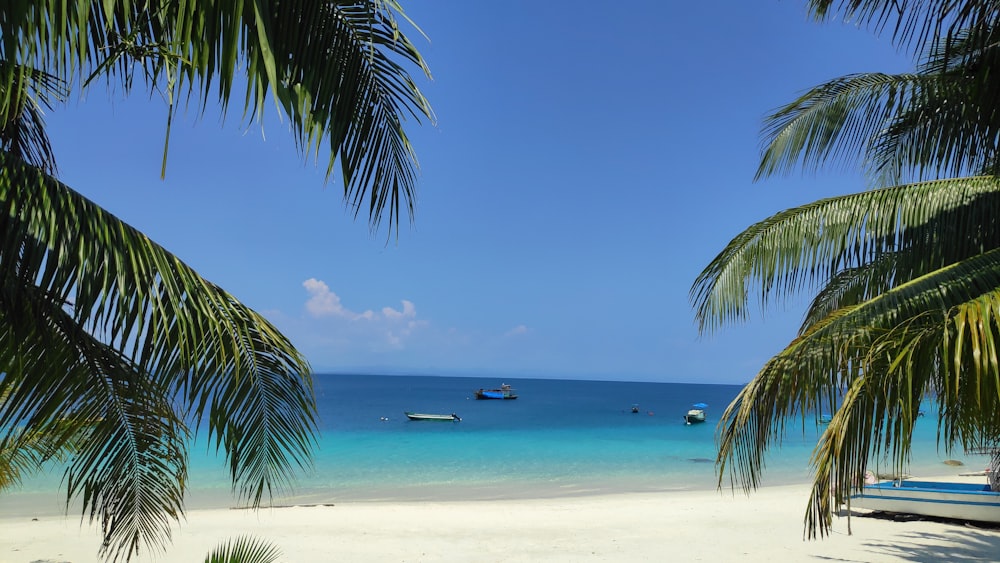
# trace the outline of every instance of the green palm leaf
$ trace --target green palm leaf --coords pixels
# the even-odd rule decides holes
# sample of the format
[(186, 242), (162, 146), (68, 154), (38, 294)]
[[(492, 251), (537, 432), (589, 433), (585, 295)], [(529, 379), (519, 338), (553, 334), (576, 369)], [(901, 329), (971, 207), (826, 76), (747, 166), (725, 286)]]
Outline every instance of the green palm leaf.
[(814, 482), (805, 522), (809, 536), (828, 533), (834, 507), (848, 501), (870, 463), (887, 463), (900, 472), (908, 460), (913, 427), (922, 397), (936, 395), (939, 406), (939, 437), (945, 448), (993, 443), (1000, 434), (1000, 372), (997, 349), (1000, 332), (1000, 233), (994, 211), (1000, 203), (998, 189), (1000, 118), (995, 101), (1000, 96), (998, 34), (1000, 3), (976, 1), (889, 2), (882, 0), (809, 0), (810, 11), (820, 19), (839, 13), (924, 54), (915, 73), (850, 75), (818, 86), (770, 116), (765, 126), (765, 147), (757, 178), (800, 167), (814, 169), (832, 162), (864, 165), (879, 184), (980, 172), (990, 176), (919, 182), (823, 200), (780, 213), (740, 233), (699, 276), (690, 292), (702, 330), (746, 317), (752, 294), (763, 308), (800, 290), (817, 291), (796, 339), (766, 364), (727, 409), (720, 424), (719, 479), (751, 490), (759, 484), (766, 448), (781, 441), (790, 419), (829, 409), (837, 411), (813, 452)]
[(135, 87), (161, 92), (168, 105), (164, 167), (172, 117), (181, 104), (191, 104), (202, 114), (208, 106), (242, 102), (244, 120), (255, 120), (272, 101), (287, 118), (300, 150), (309, 159), (328, 145), (328, 179), (339, 169), (346, 199), (356, 216), (366, 211), (373, 231), (387, 218), (390, 232), (412, 213), (417, 161), (404, 129), (406, 120), (434, 119), (432, 111), (407, 70), (414, 66), (429, 75), (423, 60), (396, 20), (406, 18), (394, 0), (331, 1), (271, 0), (172, 1), (82, 0), (52, 3), (12, 0), (0, 4), (0, 398), (0, 475), (14, 479), (60, 453), (72, 453), (66, 475), (68, 500), (81, 499), (84, 514), (101, 523), (107, 557), (126, 560), (143, 547), (158, 547), (182, 512), (187, 466), (185, 443), (190, 431), (204, 430), (227, 459), (235, 491), (241, 500), (257, 507), (309, 462), (316, 422), (308, 363), (272, 324), (148, 239), (53, 178), (54, 160), (39, 109), (66, 98), (66, 85), (78, 83), (83, 92), (99, 79), (127, 94)]
[(898, 470), (907, 461), (914, 422), (918, 414), (921, 397), (934, 391), (940, 403), (940, 435), (947, 448), (958, 442), (966, 446), (979, 445), (1000, 433), (1000, 373), (996, 343), (1000, 328), (1000, 250), (994, 250), (947, 267), (882, 293), (858, 306), (841, 309), (810, 328), (770, 361), (722, 415), (719, 458), (720, 482), (727, 470), (731, 483), (755, 489), (764, 466), (764, 451), (773, 443), (780, 442), (790, 417), (833, 404), (839, 392), (844, 394), (838, 410), (812, 456), (817, 471), (806, 524), (809, 534), (826, 533), (833, 503), (843, 501), (860, 480), (870, 460), (887, 456)]
[(7, 98), (6, 113), (0, 114), (0, 150), (14, 155), (51, 173), (56, 171), (55, 160), (51, 145), (44, 128), (43, 108), (52, 108), (52, 104), (64, 100), (68, 94), (65, 85), (58, 78), (36, 70), (21, 66), (10, 68), (9, 64), (0, 60), (0, 75), (9, 76), (16, 81), (2, 97)]
[(748, 304), (753, 290), (761, 307), (801, 290), (822, 287), (843, 270), (863, 266), (888, 253), (912, 249), (897, 256), (909, 259), (894, 265), (896, 281), (911, 279), (998, 244), (993, 215), (1000, 187), (1000, 182), (990, 176), (910, 184), (831, 198), (781, 212), (750, 227), (733, 239), (727, 246), (700, 274), (692, 287), (691, 296), (701, 328), (711, 330), (726, 322), (745, 320), (748, 315)]
[(804, 333), (811, 326), (825, 319), (839, 309), (860, 303), (891, 288), (897, 278), (896, 269), (898, 263), (911, 260), (904, 258), (898, 253), (885, 253), (875, 258), (867, 264), (842, 270), (834, 274), (828, 284), (817, 292), (807, 310), (799, 334)]
[(49, 428), (69, 412), (75, 419), (95, 423), (60, 435), (67, 441), (77, 432), (88, 432), (88, 439), (68, 471), (69, 496), (79, 495), (92, 519), (100, 520), (110, 555), (121, 559), (169, 534), (168, 524), (180, 515), (186, 469), (185, 428), (173, 405), (193, 409), (196, 423), (207, 415), (209, 436), (224, 450), (240, 497), (257, 506), (265, 494), (284, 485), (293, 470), (307, 464), (316, 420), (307, 363), (272, 325), (148, 239), (50, 177), (16, 159), (0, 154), (0, 265), (0, 315), (0, 357), (4, 361), (0, 390), (9, 396), (0, 406), (0, 428)]
[[(71, 438), (82, 438), (82, 432), (68, 429), (77, 422), (65, 419), (55, 422), (48, 428), (32, 428), (18, 427), (0, 439), (0, 491), (19, 486), (25, 478), (37, 472), (52, 460), (65, 462), (69, 456), (79, 450), (80, 441)], [(6, 402), (7, 396), (0, 396), (0, 402)], [(68, 435), (71, 439), (67, 440)]]
[(995, 101), (1000, 94), (1000, 80), (992, 70), (1000, 64), (999, 34), (993, 27), (978, 30), (962, 30), (936, 43), (918, 68), (918, 74), (932, 79), (921, 88), (914, 90), (908, 103), (887, 121), (885, 129), (874, 138), (870, 159), (872, 167), (891, 182), (899, 182), (909, 177), (910, 170), (914, 172), (912, 178), (929, 177), (944, 175), (956, 176), (968, 173), (993, 173), (997, 168), (997, 141), (1000, 136), (1000, 114), (995, 107)]
[(215, 548), (205, 559), (205, 563), (271, 563), (277, 561), (280, 556), (280, 551), (275, 547), (265, 542), (249, 537), (237, 537)]
[(1000, 136), (1000, 113), (995, 108), (995, 101), (1000, 94), (1000, 78), (991, 70), (1000, 62), (999, 35), (990, 28), (980, 31), (984, 38), (972, 32), (964, 32), (935, 44), (925, 57), (915, 73), (895, 75), (873, 73), (845, 76), (816, 87), (767, 118), (764, 133), (764, 149), (757, 179), (800, 167), (812, 171), (825, 163), (836, 161), (845, 166), (862, 165), (879, 185), (893, 185), (908, 181), (991, 172), (997, 167), (997, 140)]
[(142, 545), (155, 545), (158, 538), (169, 537), (169, 524), (178, 518), (183, 497), (186, 468), (183, 440), (186, 434), (163, 392), (146, 373), (138, 370), (111, 348), (88, 335), (60, 305), (36, 287), (28, 286), (16, 290), (17, 300), (0, 299), (0, 362), (1, 372), (0, 391), (6, 398), (0, 405), (0, 428), (15, 427), (21, 423), (34, 434), (43, 435), (58, 449), (73, 443), (75, 447), (67, 475), (67, 500), (79, 496), (90, 519), (99, 521), (105, 538), (104, 547), (114, 559), (125, 559)]
[(891, 0), (806, 0), (810, 11), (817, 19), (826, 19), (839, 12), (844, 18), (872, 28), (878, 33), (889, 30), (894, 40), (903, 45), (910, 45), (917, 51), (923, 51), (926, 46), (942, 37), (954, 35), (961, 30), (976, 30), (992, 26), (1000, 15), (1000, 4), (992, 1), (972, 0), (927, 0), (919, 2)]
[(890, 116), (905, 107), (918, 90), (935, 87), (940, 78), (911, 74), (893, 75), (871, 73), (852, 75), (836, 79), (811, 89), (796, 100), (767, 117), (764, 133), (764, 152), (756, 175), (758, 179), (787, 171), (798, 165), (813, 171), (827, 159), (839, 159), (846, 165), (859, 162), (874, 142)]
[[(168, 103), (167, 135), (177, 104), (192, 99), (202, 113), (213, 98), (225, 110), (234, 96), (234, 87), (245, 82), (244, 117), (252, 120), (263, 112), (270, 98), (286, 115), (302, 153), (318, 155), (324, 142), (329, 149), (328, 176), (339, 167), (346, 199), (356, 214), (366, 212), (373, 229), (377, 229), (386, 213), (390, 229), (398, 228), (402, 213), (412, 216), (417, 161), (403, 126), (408, 118), (433, 120), (432, 110), (404, 65), (414, 65), (430, 75), (422, 57), (401, 29), (397, 17), (405, 17), (394, 0), (360, 0), (321, 2), (294, 0), (224, 0), (216, 2), (163, 1), (135, 3), (129, 1), (77, 0), (66, 5), (14, 0), (0, 4), (0, 60), (12, 61), (70, 81), (77, 77), (116, 79), (127, 94), (137, 81), (161, 91)], [(0, 90), (0, 111), (14, 104), (12, 93)], [(12, 71), (0, 75), (0, 85), (14, 81)]]

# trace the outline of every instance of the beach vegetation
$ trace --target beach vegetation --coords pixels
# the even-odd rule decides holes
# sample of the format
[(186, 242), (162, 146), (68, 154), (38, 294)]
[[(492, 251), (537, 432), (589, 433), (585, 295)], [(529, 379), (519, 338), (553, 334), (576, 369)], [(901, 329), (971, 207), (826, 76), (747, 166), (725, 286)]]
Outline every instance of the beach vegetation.
[(97, 0), (58, 2), (5, 0), (0, 6), (0, 483), (12, 486), (53, 459), (65, 458), (66, 507), (79, 506), (82, 517), (99, 526), (106, 560), (127, 560), (139, 551), (163, 549), (184, 509), (190, 439), (200, 433), (224, 457), (238, 502), (256, 508), (288, 484), (298, 470), (309, 466), (317, 421), (310, 366), (300, 352), (269, 321), (141, 233), (59, 180), (56, 157), (46, 132), (43, 112), (57, 110), (74, 94), (161, 94), (166, 108), (162, 173), (166, 173), (170, 126), (180, 108), (227, 113), (231, 100), (240, 105), (247, 124), (274, 106), (284, 115), (305, 160), (327, 155), (327, 179), (340, 181), (350, 213), (392, 233), (413, 214), (416, 160), (403, 126), (407, 120), (434, 119), (408, 68), (427, 73), (423, 60), (399, 24), (407, 20), (394, 0), (335, 2), (216, 2)]
[(766, 363), (726, 410), (719, 425), (718, 481), (751, 490), (760, 484), (768, 449), (781, 443), (789, 421), (834, 412), (813, 453), (814, 480), (805, 518), (808, 536), (829, 534), (833, 512), (861, 486), (870, 464), (889, 464), (888, 472), (902, 474), (909, 459), (912, 435), (925, 398), (937, 405), (939, 443), (945, 450), (993, 445), (1000, 435), (1000, 239), (996, 210), (1000, 201), (1000, 95), (1000, 7), (990, 1), (915, 2), (811, 0), (810, 13), (822, 20), (840, 14), (912, 51), (918, 62), (913, 72), (901, 74), (865, 73), (833, 79), (808, 91), (767, 118), (758, 180), (800, 169), (811, 171), (834, 164), (862, 169), (871, 189), (786, 209), (745, 229), (699, 274), (690, 292), (702, 332), (745, 320), (756, 306), (764, 309), (799, 294), (812, 295), (797, 336)]
[(248, 536), (241, 536), (227, 541), (213, 549), (205, 559), (205, 563), (272, 563), (280, 559), (280, 551), (273, 544)]

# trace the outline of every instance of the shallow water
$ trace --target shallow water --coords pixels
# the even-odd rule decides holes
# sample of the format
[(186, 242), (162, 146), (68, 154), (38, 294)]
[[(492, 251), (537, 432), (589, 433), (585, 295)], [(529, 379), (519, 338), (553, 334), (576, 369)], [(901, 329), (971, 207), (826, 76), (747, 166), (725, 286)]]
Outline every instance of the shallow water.
[[(739, 386), (530, 379), (508, 379), (520, 395), (517, 400), (474, 400), (474, 389), (497, 387), (502, 382), (490, 379), (414, 376), (318, 375), (315, 382), (321, 429), (313, 467), (296, 481), (293, 489), (274, 498), (275, 504), (330, 503), (339, 501), (444, 500), (544, 497), (602, 493), (715, 488), (715, 431), (719, 416), (739, 390)], [(204, 437), (192, 446), (188, 507), (234, 506), (224, 463), (206, 448)], [(779, 448), (769, 454), (763, 485), (809, 481), (808, 460), (822, 427), (808, 422), (804, 429), (795, 425)], [(947, 474), (981, 469), (987, 460), (979, 457), (949, 456), (936, 451), (934, 421), (928, 416), (917, 424), (910, 474)], [(61, 473), (58, 469), (26, 483), (22, 490), (0, 497), (0, 513), (21, 513), (29, 505), (35, 511), (58, 513), (65, 509), (57, 490)], [(462, 422), (409, 421), (403, 411), (457, 413)], [(686, 425), (681, 417), (693, 402), (709, 403), (707, 423)], [(965, 467), (947, 466), (942, 462), (949, 457), (963, 462)], [(632, 404), (639, 404), (639, 414), (631, 413)]]

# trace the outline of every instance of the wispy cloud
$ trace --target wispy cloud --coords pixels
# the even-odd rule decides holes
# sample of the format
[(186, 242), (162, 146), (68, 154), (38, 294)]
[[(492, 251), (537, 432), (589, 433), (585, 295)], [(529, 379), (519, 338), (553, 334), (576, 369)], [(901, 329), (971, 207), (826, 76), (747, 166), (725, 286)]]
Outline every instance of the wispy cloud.
[(383, 315), (388, 319), (393, 319), (414, 318), (416, 315), (415, 307), (413, 303), (407, 300), (402, 300), (403, 307), (403, 311), (398, 311), (389, 307), (384, 307), (382, 310)]
[(509, 337), (527, 334), (530, 330), (526, 325), (522, 324), (516, 326), (505, 333), (505, 336)]

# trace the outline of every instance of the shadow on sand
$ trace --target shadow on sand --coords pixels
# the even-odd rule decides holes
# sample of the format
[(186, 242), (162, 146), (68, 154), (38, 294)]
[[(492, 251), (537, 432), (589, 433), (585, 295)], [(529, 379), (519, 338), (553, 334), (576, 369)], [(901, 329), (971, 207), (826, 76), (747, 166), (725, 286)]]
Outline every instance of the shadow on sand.
[(948, 529), (931, 532), (910, 531), (899, 534), (890, 541), (868, 540), (864, 546), (874, 554), (920, 563), (936, 563), (944, 561), (997, 561), (1000, 557), (1000, 524), (995, 524), (912, 515), (879, 512), (859, 513), (852, 511), (851, 518), (873, 518), (904, 523), (922, 521), (946, 524)]

